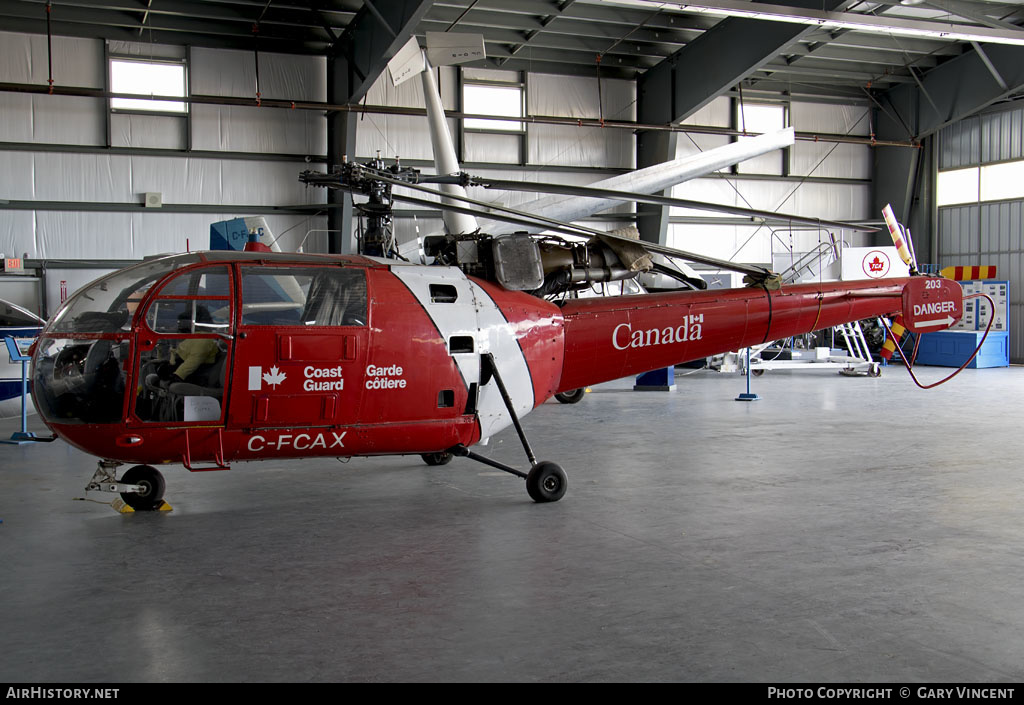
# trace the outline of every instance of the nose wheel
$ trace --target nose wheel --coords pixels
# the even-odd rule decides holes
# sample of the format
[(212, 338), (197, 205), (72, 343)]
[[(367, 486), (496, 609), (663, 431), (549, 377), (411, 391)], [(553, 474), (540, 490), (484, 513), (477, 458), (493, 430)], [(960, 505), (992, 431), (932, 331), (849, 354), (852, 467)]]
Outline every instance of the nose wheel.
[(116, 477), (115, 472), (120, 463), (108, 460), (99, 460), (96, 472), (85, 490), (119, 493), (124, 504), (136, 511), (171, 510), (163, 499), (166, 486), (164, 478), (158, 470), (148, 465), (138, 465), (131, 468), (124, 473), (119, 481)]
[(166, 486), (165, 479), (159, 471), (149, 465), (137, 465), (125, 472), (121, 479), (121, 483), (127, 485), (134, 485), (138, 487), (138, 492), (120, 492), (122, 500), (136, 511), (148, 511), (158, 509), (163, 503), (163, 498)]

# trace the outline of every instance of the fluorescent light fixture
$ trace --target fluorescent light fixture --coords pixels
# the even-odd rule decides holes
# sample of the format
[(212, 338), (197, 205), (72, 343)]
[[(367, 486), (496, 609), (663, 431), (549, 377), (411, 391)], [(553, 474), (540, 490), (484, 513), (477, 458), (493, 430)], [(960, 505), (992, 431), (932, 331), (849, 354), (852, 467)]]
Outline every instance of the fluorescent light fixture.
[(789, 6), (737, 0), (705, 0), (694, 3), (643, 2), (660, 7), (677, 6), (684, 11), (723, 17), (741, 17), (760, 20), (800, 24), (828, 29), (845, 29), (880, 34), (923, 37), (952, 41), (956, 40), (1024, 46), (1024, 31), (948, 23), (931, 20), (920, 20), (852, 13), (822, 11)]

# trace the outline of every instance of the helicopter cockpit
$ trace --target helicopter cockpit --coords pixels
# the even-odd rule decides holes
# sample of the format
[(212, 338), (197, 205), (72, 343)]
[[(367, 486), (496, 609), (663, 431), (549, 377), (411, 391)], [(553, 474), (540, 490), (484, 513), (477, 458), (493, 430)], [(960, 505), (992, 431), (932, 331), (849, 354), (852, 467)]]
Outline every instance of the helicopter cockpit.
[[(289, 328), (296, 344), (325, 329), (346, 328), (351, 350), (356, 350), (355, 336), (366, 336), (368, 303), (365, 268), (318, 255), (214, 251), (150, 259), (97, 280), (73, 294), (41, 333), (33, 355), (33, 381), (36, 404), (45, 421), (56, 424), (125, 424), (136, 428), (157, 423), (225, 423), (227, 385), (232, 376), (232, 361), (238, 348), (275, 350), (277, 331)], [(233, 325), (242, 325), (244, 344), (235, 340)], [(346, 339), (335, 335), (328, 343)], [(308, 349), (295, 355), (313, 355)]]
[[(72, 295), (40, 334), (33, 358), (33, 392), (37, 407), (46, 421), (57, 423), (112, 423), (122, 421), (128, 372), (131, 368), (132, 326), (137, 309), (156, 283), (176, 270), (202, 261), (197, 254), (183, 254), (149, 260), (98, 279)], [(168, 303), (160, 306), (150, 306), (148, 313), (159, 328), (171, 317), (175, 326), (180, 312)], [(179, 280), (173, 279), (169, 284), (173, 286)]]

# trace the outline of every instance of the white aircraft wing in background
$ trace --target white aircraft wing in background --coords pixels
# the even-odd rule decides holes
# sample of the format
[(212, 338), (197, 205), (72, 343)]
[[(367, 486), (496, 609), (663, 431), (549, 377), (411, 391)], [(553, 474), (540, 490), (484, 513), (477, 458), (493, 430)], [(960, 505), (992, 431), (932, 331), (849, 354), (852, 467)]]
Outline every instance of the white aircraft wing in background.
[[(460, 169), (431, 65), (451, 65), (480, 59), (485, 56), (483, 37), (477, 34), (442, 33), (427, 32), (427, 50), (421, 49), (414, 36), (387, 65), (395, 86), (417, 75), (421, 77), (437, 174), (456, 174)], [(792, 145), (795, 139), (793, 127), (743, 140), (697, 154), (648, 167), (590, 184), (594, 188), (653, 194), (751, 158)], [(552, 195), (521, 204), (516, 208), (542, 217), (569, 222), (589, 216), (616, 205), (613, 199)], [(445, 210), (443, 216), (447, 232), (455, 234), (471, 233), (481, 229), (494, 236), (514, 232), (543, 232), (543, 226), (529, 227), (474, 217), (468, 214)], [(440, 185), (442, 192), (460, 197), (466, 197), (464, 187), (457, 185)], [(450, 205), (460, 205), (454, 200), (442, 199)]]

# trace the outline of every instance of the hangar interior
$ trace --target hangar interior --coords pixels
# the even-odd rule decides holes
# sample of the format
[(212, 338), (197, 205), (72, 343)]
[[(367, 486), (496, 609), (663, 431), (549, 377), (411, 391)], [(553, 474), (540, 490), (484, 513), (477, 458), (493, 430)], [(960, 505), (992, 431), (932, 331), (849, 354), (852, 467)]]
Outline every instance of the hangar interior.
[[(1016, 548), (1019, 369), (969, 370), (938, 390), (920, 391), (895, 367), (876, 380), (794, 372), (760, 377), (759, 404), (733, 403), (743, 378), (699, 370), (666, 394), (633, 393), (631, 379), (600, 385), (578, 405), (543, 404), (523, 422), (540, 456), (564, 463), (573, 483), (567, 499), (548, 506), (529, 503), (516, 482), (463, 460), (428, 468), (413, 456), (245, 463), (225, 473), (169, 473), (171, 512), (119, 515), (79, 497), (96, 459), (62, 442), (0, 447), (0, 557), (8, 572), (0, 679), (8, 681), (880, 681), (1014, 681), (1024, 675), (1016, 609), (1024, 566)], [(1024, 139), (1024, 7), (985, 0), (789, 0), (776, 4), (730, 0), (683, 4), (642, 0), (67, 0), (0, 0), (0, 253), (25, 270), (0, 273), (0, 298), (50, 318), (72, 292), (101, 275), (157, 254), (207, 249), (211, 222), (261, 215), (282, 251), (354, 253), (361, 226), (351, 196), (300, 184), (299, 172), (377, 158), (435, 173), (421, 83), (394, 85), (386, 64), (413, 36), (425, 46), (428, 32), (482, 34), (486, 58), (433, 70), (461, 168), (486, 178), (584, 185), (791, 126), (797, 138), (790, 146), (677, 185), (666, 196), (883, 227), (874, 233), (768, 221), (683, 207), (624, 203), (578, 221), (603, 231), (635, 225), (643, 241), (779, 271), (824, 246), (875, 247), (890, 244), (879, 214), (887, 202), (913, 233), (918, 261), (937, 267), (995, 265), (1008, 286), (1008, 362), (1024, 361), (1022, 238)], [(398, 204), (393, 229), (401, 244), (445, 229), (437, 210)], [(132, 87), (119, 71), (140, 67), (170, 76), (171, 93)], [(480, 452), (509, 463), (521, 453), (514, 430), (506, 429)], [(521, 207), (536, 194), (486, 192), (475, 197)], [(738, 275), (703, 266), (711, 285), (741, 285)], [(19, 418), (0, 419), (1, 436), (17, 431)]]

